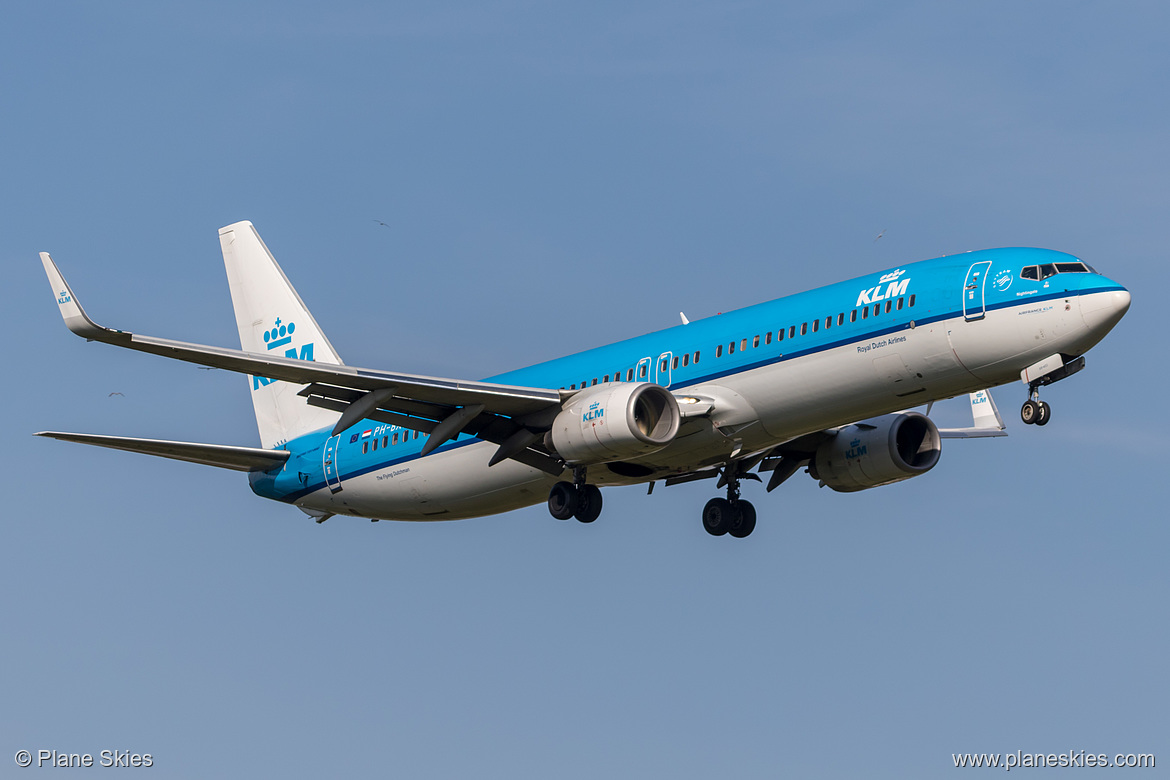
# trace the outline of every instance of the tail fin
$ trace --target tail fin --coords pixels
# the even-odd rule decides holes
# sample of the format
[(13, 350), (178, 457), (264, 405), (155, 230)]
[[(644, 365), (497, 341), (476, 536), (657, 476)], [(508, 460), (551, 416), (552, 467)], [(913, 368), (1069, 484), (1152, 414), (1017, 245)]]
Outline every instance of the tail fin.
[[(219, 233), (242, 349), (248, 352), (277, 355), (341, 366), (342, 361), (250, 222), (242, 221), (220, 229)], [(261, 441), (265, 448), (274, 448), (295, 437), (322, 428), (329, 428), (338, 420), (338, 413), (309, 405), (298, 394), (298, 386), (257, 376), (248, 376)]]

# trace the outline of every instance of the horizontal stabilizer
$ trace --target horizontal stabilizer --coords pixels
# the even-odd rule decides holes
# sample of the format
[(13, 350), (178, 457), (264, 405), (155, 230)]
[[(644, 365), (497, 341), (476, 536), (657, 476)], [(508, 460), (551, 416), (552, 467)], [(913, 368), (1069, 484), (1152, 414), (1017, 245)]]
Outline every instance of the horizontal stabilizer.
[(291, 454), (285, 450), (269, 450), (246, 447), (99, 435), (42, 431), (34, 435), (157, 456), (240, 471), (265, 471), (282, 465)]

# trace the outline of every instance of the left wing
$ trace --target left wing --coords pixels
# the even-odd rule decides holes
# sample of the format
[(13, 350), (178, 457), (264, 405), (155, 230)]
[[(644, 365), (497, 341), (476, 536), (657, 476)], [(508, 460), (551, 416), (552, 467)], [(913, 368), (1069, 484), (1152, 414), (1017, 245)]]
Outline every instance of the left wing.
[(556, 475), (561, 473), (564, 465), (537, 444), (562, 406), (561, 390), (535, 388), (403, 374), (268, 355), (144, 336), (97, 325), (86, 313), (47, 252), (39, 254), (68, 329), (86, 339), (220, 369), (307, 386), (301, 392), (309, 404), (342, 412), (335, 434), (366, 417), (432, 434), (422, 454), (465, 432), (501, 445), (492, 464), (511, 457)]

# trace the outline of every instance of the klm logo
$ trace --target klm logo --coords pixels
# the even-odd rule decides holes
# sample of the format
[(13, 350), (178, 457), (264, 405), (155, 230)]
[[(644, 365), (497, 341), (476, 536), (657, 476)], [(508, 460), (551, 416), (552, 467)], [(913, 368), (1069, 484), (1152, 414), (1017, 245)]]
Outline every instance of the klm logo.
[(68, 292), (63, 290), (59, 293), (58, 298), (58, 304), (64, 304), (70, 302), (71, 298), (68, 294)]
[(292, 336), (295, 331), (295, 323), (282, 324), (282, 320), (278, 317), (275, 321), (275, 326), (270, 330), (266, 330), (263, 335), (263, 339), (266, 343), (266, 348), (270, 351), (284, 345), (289, 344), (292, 340)]
[[(279, 317), (274, 321), (274, 326), (263, 333), (263, 338), (267, 350), (271, 351), (291, 344), (296, 328), (295, 323), (291, 322), (285, 324)], [(309, 361), (314, 361), (313, 350), (314, 344), (310, 342), (300, 346), (299, 354), (296, 345), (284, 350), (284, 357)], [(270, 384), (276, 380), (263, 377), (253, 376), (253, 391)]]
[(896, 298), (906, 293), (910, 278), (899, 279), (905, 272), (904, 268), (883, 275), (879, 280), (879, 284), (874, 287), (864, 290), (859, 294), (855, 307), (866, 305), (887, 299)]
[(850, 449), (845, 454), (846, 459), (855, 459), (867, 454), (867, 446), (861, 444), (860, 438), (856, 438), (850, 442)]
[(583, 422), (588, 422), (600, 419), (604, 417), (604, 408), (602, 408), (599, 402), (594, 402), (584, 414), (582, 418)]

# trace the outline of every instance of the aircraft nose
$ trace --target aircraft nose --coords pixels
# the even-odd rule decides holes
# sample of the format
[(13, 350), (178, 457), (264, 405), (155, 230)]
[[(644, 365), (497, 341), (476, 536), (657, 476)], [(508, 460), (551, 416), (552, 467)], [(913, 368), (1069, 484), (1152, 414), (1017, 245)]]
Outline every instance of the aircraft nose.
[(1119, 290), (1091, 294), (1081, 301), (1081, 310), (1085, 323), (1092, 331), (1099, 332), (1103, 335), (1113, 328), (1122, 318), (1128, 310), (1131, 304), (1131, 296), (1129, 291), (1123, 288)]

